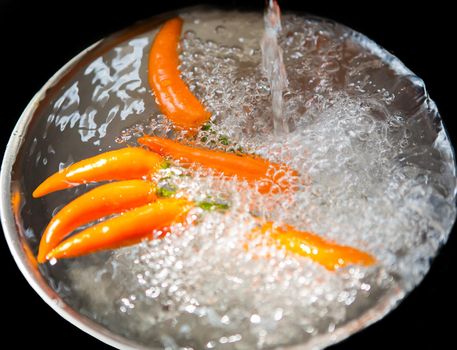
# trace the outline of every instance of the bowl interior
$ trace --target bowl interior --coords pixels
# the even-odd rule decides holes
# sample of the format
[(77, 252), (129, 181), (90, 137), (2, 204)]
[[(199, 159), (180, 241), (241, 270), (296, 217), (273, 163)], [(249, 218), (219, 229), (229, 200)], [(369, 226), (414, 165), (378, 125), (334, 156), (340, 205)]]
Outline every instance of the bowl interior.
[[(38, 265), (35, 258), (40, 237), (50, 218), (57, 210), (88, 188), (57, 192), (39, 200), (33, 200), (30, 193), (49, 175), (73, 162), (107, 150), (123, 147), (119, 142), (126, 129), (132, 134), (145, 132), (145, 121), (160, 120), (159, 112), (147, 84), (147, 51), (159, 25), (177, 13), (171, 13), (156, 17), (113, 35), (88, 48), (63, 67), (34, 97), (22, 115), (12, 135), (3, 161), (1, 181), (2, 199), (2, 222), (10, 248), (19, 267), (31, 285), (49, 305), (65, 318), (85, 331), (114, 346), (125, 348), (146, 346), (141, 337), (128, 339), (122, 331), (122, 321), (118, 326), (107, 324), (103, 316), (92, 313), (92, 302), (87, 295), (76, 288), (68, 272), (74, 261), (64, 262), (55, 266)], [(453, 152), (434, 104), (429, 98), (422, 82), (399, 61), (365, 37), (333, 22), (309, 18), (311, 20), (351, 34), (350, 40), (355, 46), (347, 48), (346, 62), (340, 63), (350, 65), (361, 51), (380, 64), (376, 70), (374, 65), (362, 72), (375, 82), (375, 90), (385, 86), (395, 96), (390, 104), (380, 106), (379, 118), (383, 118), (381, 112), (387, 108), (389, 114), (398, 113), (408, 120), (413, 145), (408, 154), (408, 166), (424, 169), (437, 197), (432, 199), (444, 207), (436, 211), (439, 235), (424, 238), (430, 243), (420, 259), (434, 257), (440, 244), (446, 240), (455, 216), (455, 168)], [(400, 275), (393, 286), (373, 292), (369, 303), (358, 305), (338, 328), (330, 333), (324, 333), (308, 338), (306, 344), (309, 348), (325, 346), (347, 336), (380, 318), (394, 306), (425, 274), (428, 265), (407, 281)], [(220, 40), (218, 33), (214, 28), (227, 17), (226, 27), (232, 28), (232, 36), (224, 39), (226, 45), (233, 45), (244, 32), (243, 25), (248, 20), (252, 22), (251, 33), (243, 35), (248, 38), (260, 38), (262, 31), (262, 18), (259, 14), (222, 13), (217, 10), (199, 9), (183, 10), (205, 20), (206, 24), (194, 21), (186, 24), (184, 31), (193, 31), (204, 40)], [(334, 73), (335, 81), (347, 79), (347, 75), (341, 71)], [(110, 259), (111, 252), (97, 254), (97, 261)], [(92, 263), (89, 257), (83, 264)]]

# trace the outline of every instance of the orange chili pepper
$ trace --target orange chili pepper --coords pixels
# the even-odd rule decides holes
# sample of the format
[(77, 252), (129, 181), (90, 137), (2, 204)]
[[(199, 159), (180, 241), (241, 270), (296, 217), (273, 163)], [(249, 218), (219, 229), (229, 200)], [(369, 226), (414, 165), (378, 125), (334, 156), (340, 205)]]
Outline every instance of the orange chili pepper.
[(110, 180), (125, 180), (139, 178), (149, 175), (157, 171), (163, 163), (163, 159), (158, 155), (138, 147), (128, 147), (122, 149), (106, 152), (96, 156), (82, 160), (52, 175), (39, 185), (32, 194), (34, 198), (40, 197), (52, 192), (91, 182)]
[(183, 166), (189, 166), (196, 163), (204, 167), (212, 169), (227, 176), (236, 176), (241, 179), (258, 185), (258, 189), (260, 193), (276, 192), (289, 190), (294, 187), (294, 183), (298, 178), (298, 173), (283, 164), (277, 164), (261, 158), (248, 155), (238, 155), (231, 153), (188, 146), (184, 145), (172, 140), (151, 136), (145, 136), (138, 139), (139, 143), (164, 156), (169, 156), (176, 160), (179, 160)]
[(18, 187), (14, 186), (12, 190), (11, 197), (11, 203), (15, 220), (19, 223), (20, 218), (20, 214), (22, 203), (22, 195)]
[(68, 204), (54, 216), (47, 226), (41, 238), (38, 255), (38, 262), (43, 264), (46, 260), (46, 255), (61, 242), (62, 239), (78, 227), (106, 216), (134, 208), (152, 202), (156, 200), (156, 187), (154, 183), (148, 181), (138, 180), (129, 180), (106, 184), (96, 188), (80, 196)]
[(167, 21), (162, 27), (156, 36), (150, 50), (149, 63), (149, 83), (156, 97), (157, 102), (161, 112), (177, 126), (184, 129), (196, 129), (208, 121), (210, 114), (192, 93), (180, 76), (179, 66), (178, 47), (183, 21), (181, 18), (177, 17)]
[(368, 266), (375, 263), (375, 258), (369, 254), (348, 246), (343, 246), (324, 239), (315, 234), (297, 230), (290, 225), (277, 226), (271, 222), (267, 222), (261, 226), (260, 231), (264, 234), (269, 233), (271, 238), (276, 241), (279, 247), (284, 248), (288, 251), (307, 257), (320, 264), (329, 270), (334, 270), (346, 266), (354, 264)]
[(176, 223), (184, 222), (189, 210), (193, 207), (193, 203), (183, 199), (167, 198), (139, 207), (123, 213), (116, 217), (107, 220), (82, 231), (72, 236), (61, 243), (46, 256), (47, 261), (53, 258), (59, 259), (76, 257), (102, 250), (119, 248), (139, 241), (152, 235), (154, 230), (163, 230)]

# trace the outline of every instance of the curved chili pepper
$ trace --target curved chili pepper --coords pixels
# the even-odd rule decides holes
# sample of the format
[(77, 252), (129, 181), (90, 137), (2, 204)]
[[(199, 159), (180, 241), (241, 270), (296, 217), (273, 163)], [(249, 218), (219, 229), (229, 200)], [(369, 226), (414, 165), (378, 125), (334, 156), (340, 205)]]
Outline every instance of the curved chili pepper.
[(46, 255), (61, 242), (61, 240), (78, 227), (106, 216), (134, 208), (152, 202), (156, 200), (156, 187), (154, 183), (148, 181), (138, 180), (129, 180), (106, 184), (98, 187), (80, 196), (68, 204), (55, 215), (46, 227), (41, 239), (37, 258), (39, 263), (44, 263), (46, 260)]
[(274, 163), (261, 158), (248, 155), (238, 155), (231, 153), (188, 146), (182, 144), (172, 140), (151, 136), (145, 136), (138, 139), (139, 143), (146, 146), (153, 151), (180, 161), (183, 166), (189, 166), (196, 163), (204, 167), (212, 169), (227, 176), (235, 176), (241, 179), (257, 185), (260, 193), (277, 192), (283, 192), (293, 189), (298, 178), (298, 173), (287, 166), (288, 165)]
[(162, 27), (156, 36), (150, 50), (149, 61), (149, 72), (148, 76), (150, 85), (155, 94), (157, 103), (162, 113), (177, 126), (184, 129), (196, 129), (208, 121), (210, 114), (192, 93), (181, 78), (179, 68), (178, 46), (183, 22), (181, 18), (177, 17), (167, 21)]
[(46, 260), (76, 257), (92, 253), (100, 250), (113, 249), (132, 244), (152, 235), (154, 230), (163, 230), (176, 223), (184, 222), (188, 211), (195, 205), (191, 202), (183, 199), (166, 198), (168, 199), (160, 199), (155, 202), (139, 207), (123, 213), (116, 217), (107, 220), (82, 231), (67, 239), (61, 243), (46, 256)]
[(164, 164), (163, 159), (158, 155), (138, 147), (128, 147), (122, 149), (106, 152), (96, 156), (82, 160), (50, 176), (38, 186), (32, 194), (34, 198), (40, 197), (52, 192), (91, 182), (110, 180), (124, 180), (140, 178), (154, 173)]
[(272, 239), (275, 240), (279, 247), (284, 248), (288, 251), (307, 257), (320, 264), (329, 270), (333, 270), (353, 264), (368, 266), (375, 263), (374, 257), (364, 252), (352, 247), (339, 245), (330, 241), (328, 241), (315, 234), (297, 230), (290, 225), (277, 226), (271, 222), (267, 222), (261, 226), (260, 230), (264, 234), (269, 234)]

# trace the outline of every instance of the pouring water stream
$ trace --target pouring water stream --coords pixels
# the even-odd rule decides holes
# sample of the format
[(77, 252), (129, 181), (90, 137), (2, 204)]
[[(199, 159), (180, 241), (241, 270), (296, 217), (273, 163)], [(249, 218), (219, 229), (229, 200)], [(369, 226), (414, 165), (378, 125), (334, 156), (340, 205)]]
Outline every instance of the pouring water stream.
[(264, 16), (264, 34), (261, 40), (262, 62), (262, 67), (267, 78), (270, 86), (272, 105), (272, 113), (274, 132), (277, 137), (289, 132), (288, 121), (283, 112), (283, 92), (288, 86), (288, 81), (283, 59), (283, 52), (278, 43), (278, 36), (281, 31), (281, 16), (279, 6), (275, 0), (269, 0)]

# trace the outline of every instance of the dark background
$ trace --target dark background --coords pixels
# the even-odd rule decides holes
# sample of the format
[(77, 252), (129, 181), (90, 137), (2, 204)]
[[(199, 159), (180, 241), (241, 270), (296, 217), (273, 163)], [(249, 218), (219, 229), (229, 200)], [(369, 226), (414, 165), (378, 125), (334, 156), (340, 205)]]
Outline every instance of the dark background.
[[(196, 4), (198, 1), (151, 0), (147, 2), (134, 0), (120, 1), (64, 1), (55, 3), (39, 1), (0, 1), (0, 80), (1, 152), (19, 116), (31, 98), (58, 69), (79, 52), (96, 41), (139, 20), (174, 8)], [(284, 0), (279, 2), (284, 10), (301, 10), (341, 22), (365, 34), (400, 58), (407, 66), (425, 81), (431, 96), (437, 103), (454, 145), (457, 139), (457, 130), (452, 123), (455, 111), (451, 106), (455, 99), (455, 56), (451, 53), (455, 48), (454, 11), (445, 2), (433, 1), (420, 5), (418, 0), (409, 6), (399, 1), (370, 1), (360, 4), (344, 2), (334, 5), (326, 1), (306, 1), (302, 3)], [(378, 349), (393, 348), (438, 349), (457, 348), (454, 333), (455, 321), (448, 320), (457, 310), (457, 289), (454, 283), (457, 259), (455, 255), (457, 234), (453, 231), (447, 245), (443, 247), (423, 282), (392, 312), (381, 321), (336, 346), (331, 350), (354, 349)], [(21, 348), (25, 346), (45, 347), (50, 350), (65, 348), (89, 348), (104, 349), (108, 347), (65, 321), (43, 302), (27, 283), (14, 263), (4, 239), (0, 236), (1, 278), (1, 320), (7, 323), (6, 329), (14, 332), (2, 331), (2, 342), (13, 344), (9, 348)], [(251, 6), (261, 10), (264, 1), (201, 1), (200, 3), (219, 3), (229, 7)]]

